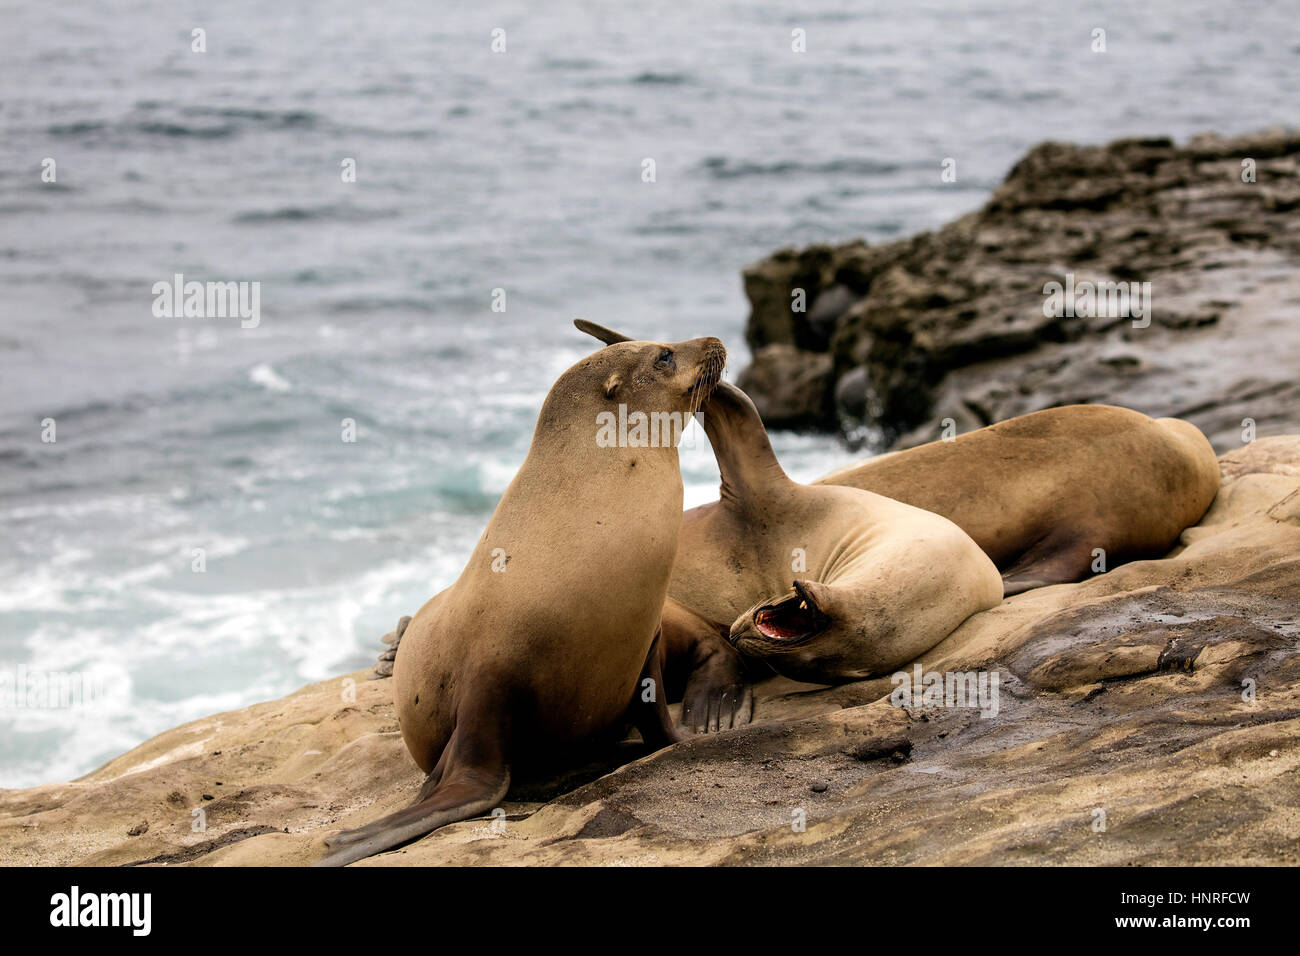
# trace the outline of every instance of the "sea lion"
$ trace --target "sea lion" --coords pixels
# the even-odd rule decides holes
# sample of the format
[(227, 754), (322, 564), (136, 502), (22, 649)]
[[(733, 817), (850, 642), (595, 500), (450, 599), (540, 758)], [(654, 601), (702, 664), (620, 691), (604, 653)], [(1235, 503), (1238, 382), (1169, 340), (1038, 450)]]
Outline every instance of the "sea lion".
[(719, 381), (726, 351), (715, 337), (676, 343), (628, 342), (602, 349), (578, 362), (558, 379), (543, 404), (527, 457), (503, 495), (460, 578), (421, 607), (396, 637), (392, 690), (403, 739), (411, 756), (428, 776), (413, 806), (325, 841), (333, 849), (316, 865), (345, 865), (493, 808), (509, 789), (512, 762), (555, 756), (633, 721), (651, 747), (677, 740), (663, 692), (657, 636), (681, 520), (683, 492), (676, 445), (681, 430), (661, 431), (652, 442), (645, 433), (610, 431), (610, 422), (678, 424), (695, 412)]
[(972, 614), (995, 606), (1003, 599), (1001, 580), (993, 563), (961, 529), (947, 519), (877, 494), (850, 488), (804, 485), (790, 480), (778, 463), (752, 401), (739, 389), (723, 381), (715, 390), (704, 412), (704, 426), (716, 454), (722, 478), (721, 498), (716, 507), (691, 511), (683, 519), (669, 594), (707, 620), (730, 619), (729, 642), (748, 658), (761, 660), (786, 677), (814, 683), (839, 683), (887, 673), (934, 646)]
[(815, 484), (851, 487), (871, 491), (947, 517), (969, 534), (1001, 569), (1007, 596), (1045, 585), (1073, 582), (1127, 561), (1165, 556), (1184, 529), (1199, 522), (1217, 495), (1220, 473), (1215, 451), (1196, 426), (1174, 418), (1153, 419), (1135, 410), (1105, 405), (1071, 405), (1033, 412), (945, 440), (936, 441), (836, 470)]
[[(945, 518), (871, 492), (845, 487), (800, 484), (789, 479), (777, 460), (753, 402), (737, 387), (720, 381), (703, 408), (702, 420), (721, 473), (720, 501), (685, 514), (668, 594), (707, 622), (730, 621), (728, 640), (745, 656), (761, 660), (786, 677), (817, 683), (837, 683), (889, 672), (934, 646), (973, 613), (998, 605), (1002, 598), (1001, 580), (993, 563), (961, 529)], [(579, 322), (580, 328), (608, 342), (626, 338), (592, 323)]]

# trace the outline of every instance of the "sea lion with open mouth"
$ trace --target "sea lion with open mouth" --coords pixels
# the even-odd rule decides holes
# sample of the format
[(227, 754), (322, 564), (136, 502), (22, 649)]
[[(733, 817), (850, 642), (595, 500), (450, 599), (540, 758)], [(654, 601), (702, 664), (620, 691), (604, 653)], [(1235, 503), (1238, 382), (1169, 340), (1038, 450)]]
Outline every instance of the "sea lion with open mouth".
[[(721, 473), (720, 500), (685, 514), (668, 594), (705, 621), (729, 622), (729, 641), (747, 657), (761, 660), (788, 677), (815, 683), (837, 683), (888, 672), (933, 647), (973, 613), (995, 606), (1002, 598), (1001, 580), (993, 563), (961, 529), (944, 517), (860, 489), (796, 484), (781, 469), (753, 402), (737, 387), (721, 381), (703, 407), (703, 422)], [(582, 321), (578, 326), (603, 341), (617, 343), (627, 337)], [(710, 682), (744, 680), (719, 669)], [(705, 729), (734, 723), (734, 715), (724, 715)]]
[[(460, 578), (421, 607), (398, 636), (392, 684), (399, 723), (408, 752), (428, 777), (411, 807), (325, 841), (332, 849), (317, 865), (346, 865), (494, 808), (506, 795), (517, 759), (559, 759), (573, 748), (634, 722), (649, 745), (662, 746), (677, 739), (662, 688), (658, 633), (681, 522), (683, 492), (676, 445), (681, 425), (709, 397), (725, 365), (725, 349), (715, 337), (676, 343), (627, 342), (592, 353), (565, 372), (551, 389), (542, 407), (528, 455), (504, 494)], [(651, 441), (641, 426), (648, 421), (674, 426)]]
[(739, 389), (723, 381), (704, 408), (704, 426), (717, 457), (722, 479), (721, 498), (715, 507), (696, 509), (684, 516), (669, 594), (708, 620), (730, 619), (729, 640), (745, 657), (763, 661), (785, 676), (813, 683), (838, 683), (889, 672), (937, 644), (972, 614), (995, 606), (1003, 599), (1001, 581), (993, 563), (965, 533), (948, 519), (873, 493), (850, 488), (803, 485), (789, 479), (777, 461), (752, 401)]
[[(1216, 497), (1220, 475), (1213, 448), (1194, 425), (1177, 419), (1152, 419), (1136, 411), (1112, 406), (1072, 405), (1027, 414), (944, 441), (937, 441), (839, 469), (814, 483), (863, 489), (944, 516), (962, 528), (1000, 568), (1008, 597), (1039, 586), (1076, 581), (1129, 560), (1163, 556), (1176, 545), (1181, 532), (1201, 519)], [(704, 628), (696, 627), (674, 640), (690, 660), (709, 660), (709, 669), (687, 676), (698, 699), (713, 700), (745, 679), (743, 662), (726, 656)], [(699, 539), (698, 530), (709, 514), (727, 506), (724, 480), (724, 500), (695, 508), (684, 516), (678, 566), (689, 562), (681, 556), (710, 543)], [(729, 453), (742, 460), (764, 450), (765, 432), (752, 424), (728, 434)], [(595, 326), (584, 330), (609, 343), (626, 337)], [(670, 593), (687, 600), (675, 575)], [(779, 609), (772, 607), (763, 619), (779, 621)]]

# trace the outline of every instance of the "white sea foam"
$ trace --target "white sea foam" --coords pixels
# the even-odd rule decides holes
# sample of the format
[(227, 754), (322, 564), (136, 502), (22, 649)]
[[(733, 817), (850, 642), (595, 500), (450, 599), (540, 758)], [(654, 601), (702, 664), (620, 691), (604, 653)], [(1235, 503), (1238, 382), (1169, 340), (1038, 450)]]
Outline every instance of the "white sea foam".
[(248, 377), (250, 381), (270, 391), (279, 392), (287, 392), (292, 390), (292, 384), (278, 373), (270, 364), (261, 363), (249, 370)]

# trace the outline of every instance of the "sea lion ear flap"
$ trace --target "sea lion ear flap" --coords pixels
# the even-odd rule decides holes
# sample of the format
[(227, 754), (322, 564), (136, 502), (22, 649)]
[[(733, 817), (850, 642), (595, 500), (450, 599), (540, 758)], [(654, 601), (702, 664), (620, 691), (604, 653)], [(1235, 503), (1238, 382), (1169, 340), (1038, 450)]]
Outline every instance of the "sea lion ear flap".
[(574, 324), (577, 329), (609, 345), (621, 342), (635, 341), (630, 337), (622, 334), (595, 323), (582, 319), (575, 319)]
[(620, 373), (614, 371), (607, 379), (605, 383), (604, 390), (605, 398), (609, 399), (613, 397), (622, 382), (622, 377)]

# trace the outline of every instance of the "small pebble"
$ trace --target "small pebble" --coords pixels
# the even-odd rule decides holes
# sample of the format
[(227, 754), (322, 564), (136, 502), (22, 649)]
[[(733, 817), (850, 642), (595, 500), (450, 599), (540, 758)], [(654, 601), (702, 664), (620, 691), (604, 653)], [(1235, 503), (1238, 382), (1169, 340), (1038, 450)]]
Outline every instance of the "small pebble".
[(812, 792), (821, 793), (828, 791), (828, 783), (821, 781), (812, 783), (811, 788)]

